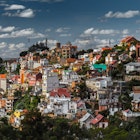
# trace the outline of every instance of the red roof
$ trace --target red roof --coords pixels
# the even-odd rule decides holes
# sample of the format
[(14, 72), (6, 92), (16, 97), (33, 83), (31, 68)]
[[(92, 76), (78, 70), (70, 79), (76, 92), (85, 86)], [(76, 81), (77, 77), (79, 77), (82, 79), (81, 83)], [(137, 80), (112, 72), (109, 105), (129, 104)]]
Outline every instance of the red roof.
[(14, 81), (19, 79), (21, 77), (19, 75), (15, 75), (11, 77), (11, 81), (12, 79)]
[(91, 124), (96, 124), (100, 121), (101, 121), (104, 116), (100, 114), (98, 114), (95, 118), (91, 120)]
[(135, 40), (137, 40), (132, 36), (128, 36), (121, 40), (122, 43), (126, 43), (131, 42)]
[(75, 58), (67, 58), (67, 63), (73, 63), (77, 60)]
[(100, 49), (103, 51), (108, 50), (112, 50), (112, 48), (111, 48), (107, 46)]
[(97, 61), (98, 60), (101, 58), (101, 55), (97, 55), (95, 56)]
[(64, 88), (57, 88), (59, 89), (55, 89), (50, 92), (50, 96), (57, 96), (62, 97), (60, 96), (70, 97), (70, 92), (69, 94), (68, 89)]

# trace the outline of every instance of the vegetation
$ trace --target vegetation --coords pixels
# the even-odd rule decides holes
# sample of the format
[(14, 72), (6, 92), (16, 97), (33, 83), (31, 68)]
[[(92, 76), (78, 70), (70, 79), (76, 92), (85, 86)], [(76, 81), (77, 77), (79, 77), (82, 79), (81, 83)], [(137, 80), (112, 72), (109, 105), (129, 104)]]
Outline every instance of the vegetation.
[[(9, 125), (5, 119), (1, 119), (0, 128), (0, 139), (3, 140), (15, 140), (15, 138), (21, 140), (47, 140), (45, 139), (54, 140), (73, 140), (78, 139), (82, 140), (86, 139), (93, 140), (139, 140), (140, 134), (140, 118), (135, 118), (137, 119), (132, 122), (126, 122), (118, 119), (118, 121), (114, 121), (114, 122), (110, 120), (110, 126), (104, 129), (98, 128), (92, 129), (92, 128), (87, 130), (83, 127), (81, 128), (79, 127), (79, 123), (72, 123), (70, 120), (62, 118), (51, 118), (47, 116), (41, 116), (41, 115), (36, 109), (35, 111), (31, 111), (26, 114), (25, 118), (22, 122), (22, 127), (19, 129), (15, 129)], [(120, 123), (121, 121), (121, 125), (119, 125)]]
[(0, 74), (4, 74), (7, 73), (6, 68), (5, 70), (5, 66), (1, 65), (3, 66), (0, 66)]
[(21, 57), (26, 56), (28, 52), (29, 51), (22, 51), (20, 54)]
[(26, 109), (30, 111), (31, 110), (37, 109), (36, 108), (37, 106), (39, 101), (39, 97), (37, 96), (32, 96), (28, 94), (27, 94), (22, 97), (21, 98), (21, 94), (18, 90), (16, 93), (15, 91), (15, 96), (18, 97), (20, 97), (16, 103), (15, 102), (14, 109)]

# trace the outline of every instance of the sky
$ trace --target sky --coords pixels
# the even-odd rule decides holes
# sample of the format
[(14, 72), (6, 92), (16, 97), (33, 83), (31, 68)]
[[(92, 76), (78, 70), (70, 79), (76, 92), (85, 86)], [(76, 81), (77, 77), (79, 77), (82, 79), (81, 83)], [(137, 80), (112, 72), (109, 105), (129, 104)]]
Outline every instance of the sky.
[(62, 46), (63, 45), (70, 41), (74, 45), (78, 46), (79, 50), (83, 49), (98, 48), (110, 45), (111, 46), (118, 44), (121, 39), (127, 36), (133, 36), (140, 41), (140, 7), (139, 9), (140, 1), (138, 0), (133, 1), (131, 0), (69, 0), (1, 0), (0, 3), (0, 57), (5, 58), (12, 58), (19, 57), (20, 52), (28, 50), (29, 47), (39, 42), (44, 42), (47, 38), (48, 42), (48, 47), (51, 49), (55, 47), (56, 42), (60, 42)]

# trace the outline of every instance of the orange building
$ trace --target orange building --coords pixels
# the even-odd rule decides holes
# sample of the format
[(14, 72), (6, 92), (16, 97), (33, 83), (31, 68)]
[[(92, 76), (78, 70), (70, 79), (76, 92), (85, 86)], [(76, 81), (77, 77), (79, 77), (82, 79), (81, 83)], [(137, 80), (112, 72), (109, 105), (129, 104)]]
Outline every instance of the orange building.
[(5, 108), (6, 106), (6, 99), (0, 99), (0, 108)]
[(20, 82), (22, 85), (25, 81), (25, 71), (26, 70), (22, 69), (20, 71)]
[(7, 81), (6, 83), (7, 79), (7, 75), (5, 74), (0, 74), (0, 88), (2, 88), (6, 93), (7, 87)]

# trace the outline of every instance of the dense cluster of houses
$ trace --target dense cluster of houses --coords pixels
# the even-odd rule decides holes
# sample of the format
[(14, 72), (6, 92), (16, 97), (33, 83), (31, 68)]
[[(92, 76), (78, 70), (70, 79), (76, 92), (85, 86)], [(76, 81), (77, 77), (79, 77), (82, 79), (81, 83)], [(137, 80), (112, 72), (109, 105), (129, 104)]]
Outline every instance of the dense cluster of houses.
[[(123, 39), (118, 46), (122, 46), (125, 45), (127, 50), (129, 50), (129, 54), (125, 51), (121, 52), (117, 51), (111, 51), (106, 55), (104, 64), (97, 63), (102, 57), (102, 52), (106, 50), (111, 50), (114, 48), (106, 46), (100, 49), (95, 49), (91, 52), (76, 56), (78, 46), (74, 46), (69, 42), (65, 45), (61, 46), (61, 44), (57, 43), (55, 48), (51, 50), (37, 50), (34, 52), (28, 52), (26, 56), (22, 56), (18, 59), (7, 60), (4, 65), (8, 73), (6, 74), (0, 74), (0, 117), (4, 117), (8, 116), (10, 122), (14, 127), (19, 127), (22, 119), (24, 119), (24, 115), (28, 110), (13, 110), (13, 106), (15, 99), (14, 92), (18, 90), (27, 91), (29, 87), (32, 87), (32, 91), (29, 93), (33, 96), (39, 96), (41, 99), (37, 107), (42, 115), (48, 115), (52, 117), (56, 117), (59, 116), (71, 119), (75, 121), (79, 122), (81, 127), (83, 126), (87, 128), (96, 127), (102, 128), (106, 128), (109, 122), (107, 117), (100, 113), (103, 111), (109, 110), (109, 115), (114, 115), (114, 113), (119, 111), (122, 112), (123, 119), (126, 120), (140, 115), (140, 86), (134, 86), (131, 96), (133, 97), (132, 103), (132, 109), (123, 110), (121, 103), (119, 101), (119, 97), (126, 88), (125, 82), (133, 79), (134, 78), (138, 80), (140, 79), (140, 75), (134, 73), (136, 72), (139, 73), (140, 65), (139, 61), (140, 55), (140, 45), (130, 43), (135, 41), (135, 37), (128, 37)], [(116, 68), (118, 64), (131, 58), (133, 53), (136, 53), (136, 61), (125, 64), (125, 68), (124, 79), (118, 80), (112, 80), (110, 73), (111, 70)], [(88, 97), (82, 99), (79, 95), (81, 91), (78, 86), (82, 83), (84, 78), (85, 88), (88, 93)], [(77, 73), (86, 65), (89, 69), (86, 74), (82, 75)], [(20, 64), (19, 74), (14, 74), (19, 64)], [(14, 111), (15, 112), (9, 115), (9, 113)], [(39, 57), (43, 55), (47, 57)], [(89, 108), (87, 104), (91, 106)]]

